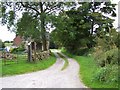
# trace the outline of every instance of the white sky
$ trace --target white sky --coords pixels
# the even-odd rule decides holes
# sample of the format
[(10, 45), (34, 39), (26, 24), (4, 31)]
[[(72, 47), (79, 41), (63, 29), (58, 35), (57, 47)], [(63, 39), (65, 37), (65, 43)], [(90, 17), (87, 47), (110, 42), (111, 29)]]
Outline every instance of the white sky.
[(1, 26), (0, 24), (0, 39), (3, 41), (13, 41), (13, 40), (15, 37), (16, 36), (15, 33), (8, 31), (7, 27), (5, 26)]
[[(15, 33), (8, 31), (7, 27), (5, 26), (1, 26), (0, 24), (0, 39), (3, 41), (12, 41), (15, 37), (16, 36)], [(115, 18), (114, 27), (116, 28), (118, 25), (118, 16)], [(119, 1), (120, 1), (120, 0), (115, 0), (111, 0), (112, 2), (118, 4)], [(118, 5), (116, 6), (116, 10), (117, 16), (118, 14)]]

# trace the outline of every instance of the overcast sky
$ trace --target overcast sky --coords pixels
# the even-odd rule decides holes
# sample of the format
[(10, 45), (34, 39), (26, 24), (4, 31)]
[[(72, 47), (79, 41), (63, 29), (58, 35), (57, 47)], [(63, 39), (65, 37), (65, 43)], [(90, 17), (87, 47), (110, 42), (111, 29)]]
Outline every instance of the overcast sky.
[[(7, 27), (5, 26), (1, 26), (0, 24), (0, 39), (3, 41), (12, 41), (15, 37), (15, 33), (8, 31)], [(116, 17), (115, 20), (114, 24), (115, 28), (118, 26), (118, 17)], [(120, 1), (120, 0), (115, 0), (111, 0), (112, 2), (118, 4), (119, 1)], [(116, 12), (118, 16), (118, 5), (116, 7)]]

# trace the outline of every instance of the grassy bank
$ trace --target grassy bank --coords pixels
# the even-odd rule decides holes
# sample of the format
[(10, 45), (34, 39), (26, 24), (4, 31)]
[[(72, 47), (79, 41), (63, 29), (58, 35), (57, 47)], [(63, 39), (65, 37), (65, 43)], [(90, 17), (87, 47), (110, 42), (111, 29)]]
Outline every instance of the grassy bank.
[(41, 60), (36, 63), (31, 63), (27, 62), (27, 57), (24, 55), (19, 55), (18, 58), (18, 64), (14, 62), (8, 62), (8, 65), (4, 65), (4, 64), (5, 63), (1, 62), (0, 63), (2, 63), (2, 72), (2, 76), (14, 75), (18, 74), (22, 74), (36, 71), (41, 70), (43, 70), (49, 67), (55, 63), (56, 61), (56, 59), (54, 55), (52, 55), (48, 58), (43, 60)]
[(72, 55), (66, 52), (62, 52), (65, 54), (72, 58), (73, 58), (79, 63), (80, 67), (79, 75), (83, 82), (87, 87), (94, 88), (118, 88), (118, 84), (117, 83), (107, 82), (108, 83), (103, 82), (99, 82), (94, 80), (95, 73), (100, 69), (96, 64), (93, 58), (92, 57), (82, 56), (78, 56)]
[(64, 62), (65, 61), (64, 65), (61, 70), (62, 70), (66, 69), (69, 64), (68, 59), (67, 61), (67, 57), (66, 59), (62, 54), (58, 53), (57, 53), (62, 59), (63, 57)]
[(2, 76), (2, 59), (0, 59), (0, 76)]

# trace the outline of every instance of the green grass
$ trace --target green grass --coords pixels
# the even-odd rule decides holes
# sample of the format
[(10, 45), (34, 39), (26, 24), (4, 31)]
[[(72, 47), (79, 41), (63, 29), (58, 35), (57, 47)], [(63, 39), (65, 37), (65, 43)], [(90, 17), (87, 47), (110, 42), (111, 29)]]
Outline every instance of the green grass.
[(69, 64), (68, 59), (67, 61), (67, 57), (66, 59), (62, 54), (58, 53), (57, 53), (62, 59), (63, 57), (64, 62), (65, 61), (64, 65), (61, 70), (62, 70), (66, 69)]
[(2, 59), (0, 59), (0, 76), (2, 76)]
[(107, 83), (103, 82), (93, 81), (94, 74), (96, 73), (99, 68), (99, 66), (98, 68), (93, 58), (92, 57), (82, 56), (77, 56), (70, 54), (66, 52), (62, 52), (65, 54), (72, 58), (73, 58), (78, 62), (80, 66), (80, 68), (79, 75), (81, 80), (82, 78), (82, 81), (87, 87), (92, 88), (118, 88), (118, 84), (116, 83), (108, 83), (110, 82)]
[(5, 46), (12, 46), (13, 43), (5, 43)]
[(114, 83), (107, 83), (103, 82), (93, 81), (92, 79), (97, 70), (98, 69), (99, 69), (96, 65), (94, 60), (92, 59), (94, 58), (82, 56), (77, 56), (75, 57), (74, 57), (79, 64), (80, 64), (80, 75), (83, 81), (88, 87), (93, 88), (118, 88), (118, 84)]
[(5, 66), (3, 62), (1, 62), (0, 63), (2, 63), (2, 76), (7, 76), (11, 75), (22, 74), (36, 71), (41, 70), (43, 70), (49, 67), (55, 63), (56, 61), (56, 59), (54, 55), (52, 55), (48, 58), (43, 60), (41, 60), (35, 63), (31, 63), (27, 62), (27, 57), (24, 55), (19, 55), (18, 58), (18, 64), (14, 62), (7, 62), (7, 66), (6, 64)]

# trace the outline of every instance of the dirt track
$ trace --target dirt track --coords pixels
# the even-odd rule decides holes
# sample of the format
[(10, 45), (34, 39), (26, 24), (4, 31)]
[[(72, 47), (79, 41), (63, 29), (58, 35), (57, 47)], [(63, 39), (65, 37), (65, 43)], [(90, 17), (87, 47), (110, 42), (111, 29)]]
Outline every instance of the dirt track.
[(69, 65), (65, 70), (61, 71), (61, 67), (62, 68), (64, 64), (64, 60), (62, 58), (61, 59), (57, 53), (59, 51), (55, 50), (53, 51), (57, 58), (57, 60), (55, 64), (49, 68), (45, 70), (35, 72), (26, 74), (19, 75), (13, 76), (8, 77), (0, 78), (1, 81), (2, 79), (2, 83), (0, 81), (0, 86), (2, 85), (2, 88), (85, 88), (85, 87), (79, 79), (79, 74), (78, 76), (79, 71), (79, 67), (78, 63), (74, 60), (70, 58), (67, 58), (69, 62)]

